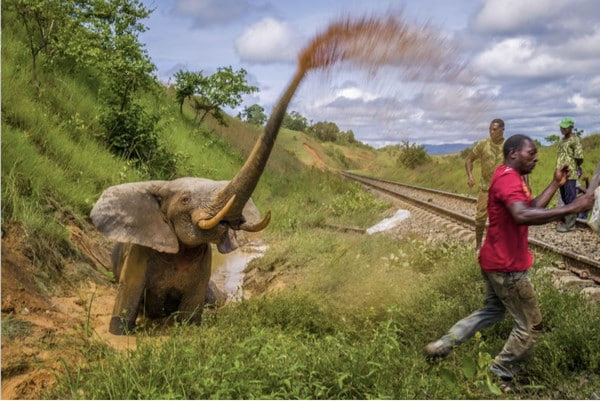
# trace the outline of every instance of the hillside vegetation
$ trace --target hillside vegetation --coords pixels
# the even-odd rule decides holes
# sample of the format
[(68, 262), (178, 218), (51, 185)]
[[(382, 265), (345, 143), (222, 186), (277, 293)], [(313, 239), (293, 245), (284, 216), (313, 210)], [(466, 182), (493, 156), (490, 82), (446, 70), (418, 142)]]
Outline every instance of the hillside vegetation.
[[(93, 237), (95, 231), (87, 217), (95, 201), (107, 186), (133, 181), (198, 176), (219, 180), (234, 177), (261, 130), (226, 115), (227, 128), (208, 118), (200, 127), (187, 103), (181, 113), (172, 91), (155, 82), (135, 92), (135, 102), (147, 116), (158, 116), (150, 136), (156, 153), (137, 160), (112, 151), (103, 118), (106, 114), (104, 76), (91, 66), (80, 67), (71, 57), (54, 62), (42, 51), (38, 56), (37, 81), (32, 78), (32, 61), (22, 24), (2, 2), (2, 234), (17, 226), (23, 231), (19, 270), (24, 274), (25, 261), (34, 267), (29, 273), (39, 294), (75, 297), (86, 313), (68, 318), (76, 320), (75, 331), (55, 333), (41, 326), (42, 339), (13, 359), (2, 358), (2, 384), (28, 373), (45, 371), (46, 377), (26, 381), (16, 394), (20, 398), (83, 399), (114, 399), (387, 398), (505, 398), (490, 379), (486, 363), (502, 346), (512, 324), (507, 320), (465, 344), (445, 361), (431, 363), (422, 356), (422, 346), (442, 333), (458, 318), (479, 307), (483, 289), (472, 247), (449, 238), (438, 242), (411, 233), (402, 236), (343, 233), (327, 229), (328, 223), (366, 228), (394, 212), (395, 208), (334, 173), (338, 169), (355, 169), (449, 189), (444, 183), (464, 175), (458, 156), (437, 157), (416, 171), (400, 170), (392, 157), (371, 149), (322, 142), (305, 133), (283, 129), (253, 197), (260, 211), (272, 210), (272, 222), (262, 235), (269, 247), (264, 257), (253, 261), (248, 270), (256, 275), (255, 297), (208, 312), (202, 326), (179, 325), (142, 329), (132, 339), (137, 348), (120, 352), (91, 334), (89, 325), (96, 286), (111, 285), (109, 272), (89, 262), (71, 234), (73, 226)], [(534, 277), (547, 330), (525, 372), (531, 379), (521, 398), (586, 398), (597, 389), (600, 354), (600, 337), (600, 311), (577, 295), (556, 293), (545, 276)], [(5, 308), (10, 299), (24, 298), (23, 293), (5, 292), (5, 238), (3, 234), (2, 347), (12, 351), (37, 328), (31, 312), (47, 313), (54, 306)], [(537, 254), (535, 268), (553, 262), (551, 257)], [(80, 267), (76, 275), (65, 267), (74, 262)], [(106, 252), (106, 244), (96, 242), (96, 252)], [(39, 392), (26, 391), (38, 379)], [(281, 282), (282, 291), (274, 291), (271, 284)], [(419, 171), (430, 175), (427, 182)]]
[[(396, 162), (398, 153), (388, 150), (384, 150), (379, 152), (373, 161), (363, 169), (364, 173), (402, 182), (464, 194), (476, 195), (478, 188), (469, 189), (464, 164), (464, 158), (465, 152), (454, 154), (431, 156), (431, 160), (413, 169), (401, 168)], [(530, 176), (530, 181), (534, 194), (539, 194), (549, 183), (556, 165), (556, 144), (549, 146), (538, 146), (538, 162), (533, 172)], [(583, 176), (591, 178), (596, 167), (600, 160), (600, 133), (585, 136), (582, 140), (584, 152)], [(474, 175), (477, 183), (480, 176), (479, 164), (476, 160), (474, 168)]]

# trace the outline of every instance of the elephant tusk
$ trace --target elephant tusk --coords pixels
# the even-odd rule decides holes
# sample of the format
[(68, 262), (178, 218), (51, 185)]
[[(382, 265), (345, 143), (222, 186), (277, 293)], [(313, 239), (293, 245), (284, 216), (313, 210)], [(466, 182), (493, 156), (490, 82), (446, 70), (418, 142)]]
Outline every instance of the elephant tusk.
[(244, 223), (240, 225), (240, 229), (245, 231), (252, 232), (257, 232), (262, 230), (267, 227), (270, 221), (271, 216), (271, 212), (269, 210), (264, 217), (259, 223), (255, 224), (250, 224)]
[(198, 221), (197, 224), (200, 229), (207, 230), (214, 228), (227, 214), (233, 203), (236, 197), (235, 193), (220, 211), (213, 217), (209, 219), (201, 220)]

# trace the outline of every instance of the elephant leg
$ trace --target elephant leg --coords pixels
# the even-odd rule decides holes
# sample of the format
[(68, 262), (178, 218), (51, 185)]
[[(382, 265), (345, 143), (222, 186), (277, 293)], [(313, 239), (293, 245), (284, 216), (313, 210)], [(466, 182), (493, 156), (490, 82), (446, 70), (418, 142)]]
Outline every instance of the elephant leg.
[(206, 290), (205, 299), (205, 305), (209, 307), (215, 307), (223, 305), (227, 299), (227, 294), (221, 289), (217, 285), (214, 281), (210, 280)]
[(196, 274), (197, 280), (184, 294), (179, 307), (179, 316), (182, 320), (186, 320), (192, 323), (200, 324), (203, 309), (208, 290), (211, 273), (211, 262), (212, 256), (210, 252), (210, 248), (208, 248), (207, 253), (203, 259), (199, 263), (198, 269)]
[(111, 256), (111, 260), (113, 276), (115, 281), (118, 282), (120, 277), (121, 269), (124, 264), (124, 261), (127, 255), (127, 250), (131, 247), (126, 244), (122, 243), (117, 243), (114, 247)]
[(185, 294), (180, 305), (178, 315), (178, 319), (192, 323), (200, 324), (200, 323), (204, 305), (205, 295), (206, 292), (205, 289), (200, 288), (194, 292), (189, 294)]
[(148, 269), (148, 255), (149, 249), (135, 244), (127, 245), (127, 254), (121, 267), (116, 299), (109, 327), (109, 332), (113, 334), (120, 335), (126, 334), (134, 329), (137, 316), (146, 282), (146, 278)]

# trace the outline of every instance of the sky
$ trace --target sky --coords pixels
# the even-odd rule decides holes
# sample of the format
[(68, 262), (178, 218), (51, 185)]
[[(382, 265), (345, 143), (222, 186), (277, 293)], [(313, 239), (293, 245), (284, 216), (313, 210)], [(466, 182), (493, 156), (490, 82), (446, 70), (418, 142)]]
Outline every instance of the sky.
[(495, 118), (502, 118), (506, 123), (505, 137), (519, 133), (541, 140), (552, 134), (560, 135), (559, 122), (564, 117), (574, 117), (575, 127), (587, 134), (600, 132), (600, 0), (426, 0), (414, 1), (294, 0), (144, 0), (144, 4), (155, 11), (144, 22), (148, 29), (140, 37), (157, 69), (160, 81), (173, 83), (175, 72), (181, 69), (212, 74), (220, 67), (231, 66), (235, 70), (246, 69), (249, 83), (259, 88), (259, 92), (246, 96), (238, 108), (224, 110), (232, 115), (257, 102), (269, 113), (295, 72), (297, 54), (312, 38), (325, 30), (330, 23), (343, 17), (384, 16), (401, 12), (403, 21), (416, 26), (426, 25), (444, 38), (470, 78), (451, 82), (415, 82), (388, 67), (374, 76), (353, 68), (343, 68), (331, 74), (308, 74), (288, 107), (288, 112), (297, 111), (312, 122), (333, 121), (343, 131), (352, 130), (357, 139), (376, 147), (407, 141), (420, 144), (471, 143), (488, 136), (489, 122)]

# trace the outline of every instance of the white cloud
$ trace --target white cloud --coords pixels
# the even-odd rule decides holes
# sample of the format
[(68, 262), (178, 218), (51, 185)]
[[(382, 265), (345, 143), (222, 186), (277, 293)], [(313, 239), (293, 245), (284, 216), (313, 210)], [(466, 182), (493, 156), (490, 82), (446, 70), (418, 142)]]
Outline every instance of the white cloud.
[(358, 88), (354, 87), (347, 87), (338, 91), (337, 96), (346, 98), (351, 99), (361, 99), (367, 101), (375, 100), (379, 96), (364, 91)]
[(536, 43), (534, 39), (523, 37), (518, 37), (504, 40), (495, 44), (490, 48), (479, 54), (475, 59), (474, 64), (483, 74), (495, 76), (505, 76), (516, 77), (520, 76), (529, 77), (552, 76), (569, 73), (572, 67), (561, 59), (545, 53), (536, 48)]
[(235, 47), (242, 61), (260, 63), (283, 62), (294, 62), (299, 48), (299, 44), (294, 32), (288, 24), (281, 22), (269, 17), (266, 17), (257, 23), (248, 27), (235, 41)]
[(574, 105), (576, 112), (587, 113), (591, 114), (592, 113), (597, 114), (600, 110), (600, 101), (595, 98), (588, 98), (584, 97), (578, 93), (576, 93), (569, 98), (568, 102)]
[(479, 13), (475, 18), (475, 27), (481, 30), (488, 31), (505, 32), (520, 28), (528, 24), (535, 23), (549, 17), (559, 14), (566, 5), (570, 3), (569, 0), (537, 0), (533, 1), (523, 0), (487, 0)]

